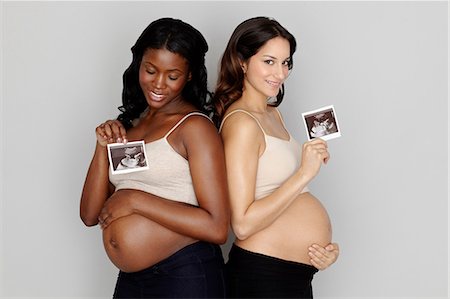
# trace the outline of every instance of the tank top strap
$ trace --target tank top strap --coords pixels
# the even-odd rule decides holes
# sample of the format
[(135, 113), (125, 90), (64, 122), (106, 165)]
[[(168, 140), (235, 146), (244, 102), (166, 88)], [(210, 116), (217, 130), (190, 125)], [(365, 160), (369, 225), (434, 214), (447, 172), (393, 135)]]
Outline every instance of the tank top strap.
[(176, 123), (165, 135), (164, 138), (166, 138), (178, 127), (189, 117), (195, 115), (197, 115), (202, 116), (206, 118), (210, 121), (212, 120), (209, 117), (203, 113), (199, 112), (191, 112), (187, 114)]
[(263, 133), (263, 134), (266, 139), (266, 134), (261, 124), (257, 118), (249, 112), (245, 110), (241, 109), (236, 109), (227, 114), (222, 120), (221, 124), (219, 128), (219, 132), (221, 132), (221, 130), (226, 119), (230, 116), (235, 113), (240, 112), (244, 113), (248, 115), (255, 120), (257, 124)]
[(289, 132), (286, 126), (280, 111), (279, 112), (278, 108), (275, 107), (275, 109), (277, 112), (283, 126), (285, 130), (289, 133)]

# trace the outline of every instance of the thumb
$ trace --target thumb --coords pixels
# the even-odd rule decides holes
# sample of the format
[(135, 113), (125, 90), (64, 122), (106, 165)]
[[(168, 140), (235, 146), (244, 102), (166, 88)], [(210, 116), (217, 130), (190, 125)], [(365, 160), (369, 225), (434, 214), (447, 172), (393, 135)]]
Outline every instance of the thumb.
[(334, 245), (332, 244), (330, 244), (325, 247), (325, 248), (327, 251), (331, 251), (335, 249)]

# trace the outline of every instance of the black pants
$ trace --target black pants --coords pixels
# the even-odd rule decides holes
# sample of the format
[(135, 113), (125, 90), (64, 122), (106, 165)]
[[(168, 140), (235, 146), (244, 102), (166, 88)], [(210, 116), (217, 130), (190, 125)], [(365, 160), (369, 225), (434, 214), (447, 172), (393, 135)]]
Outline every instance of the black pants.
[(120, 271), (113, 298), (225, 298), (224, 265), (223, 258), (220, 246), (204, 242), (196, 242), (180, 250), (171, 256), (155, 265), (141, 271), (131, 273), (127, 273)]
[(230, 298), (313, 298), (311, 284), (314, 274), (318, 271), (314, 266), (284, 260), (245, 250), (233, 244), (229, 255), (229, 259), (226, 265), (226, 272), (228, 284), (228, 294)]

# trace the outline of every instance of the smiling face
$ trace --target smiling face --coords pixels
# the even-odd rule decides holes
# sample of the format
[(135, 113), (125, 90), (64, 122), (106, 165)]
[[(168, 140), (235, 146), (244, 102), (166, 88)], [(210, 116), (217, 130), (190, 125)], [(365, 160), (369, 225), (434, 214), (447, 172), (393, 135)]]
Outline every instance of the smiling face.
[(282, 84), (289, 74), (290, 46), (289, 42), (285, 38), (277, 37), (268, 41), (265, 45), (261, 47), (259, 51), (246, 62), (245, 61), (242, 65), (245, 74), (244, 87), (244, 93), (250, 94), (253, 97), (257, 96), (266, 98), (275, 96), (278, 94)]
[(183, 100), (181, 93), (184, 87), (190, 78), (189, 68), (187, 60), (183, 57), (177, 54), (171, 52), (166, 49), (147, 49), (144, 53), (140, 66), (139, 73), (139, 82), (146, 99), (150, 107), (158, 109), (169, 104), (174, 104)]

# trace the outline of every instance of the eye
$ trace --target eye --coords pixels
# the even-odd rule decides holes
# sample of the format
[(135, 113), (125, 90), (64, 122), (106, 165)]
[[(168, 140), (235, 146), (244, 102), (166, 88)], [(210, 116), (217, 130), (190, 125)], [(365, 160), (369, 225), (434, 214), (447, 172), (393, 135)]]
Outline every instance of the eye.
[(283, 66), (288, 66), (288, 68), (291, 64), (291, 60), (290, 59), (286, 59), (288, 60), (283, 61)]
[(152, 75), (156, 73), (155, 72), (153, 69), (146, 69), (146, 71), (147, 73)]
[(170, 75), (168, 76), (169, 80), (170, 80), (174, 81), (178, 79), (179, 77), (174, 75)]
[(268, 60), (264, 60), (264, 64), (265, 63), (269, 65), (273, 65), (274, 63), (274, 61), (270, 59), (266, 59)]

